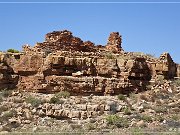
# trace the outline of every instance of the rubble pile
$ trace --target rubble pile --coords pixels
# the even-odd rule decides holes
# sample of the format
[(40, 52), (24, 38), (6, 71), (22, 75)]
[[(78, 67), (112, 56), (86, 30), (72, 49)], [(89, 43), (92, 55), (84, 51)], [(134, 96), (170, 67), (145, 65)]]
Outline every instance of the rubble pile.
[[(162, 132), (166, 131), (167, 132), (173, 131), (172, 134), (174, 134), (174, 130), (179, 130), (180, 119), (179, 121), (180, 116), (178, 112), (180, 111), (179, 104), (180, 104), (179, 95), (180, 89), (179, 85), (172, 84), (176, 82), (162, 80), (163, 82), (160, 81), (150, 87), (148, 91), (144, 91), (139, 93), (133, 93), (126, 95), (121, 94), (113, 96), (99, 96), (91, 94), (88, 96), (71, 96), (66, 92), (60, 92), (53, 94), (46, 94), (30, 92), (25, 92), (17, 90), (9, 90), (9, 94), (5, 96), (2, 92), (0, 93), (2, 97), (0, 107), (0, 118), (1, 126), (0, 133), (13, 132), (65, 132), (69, 131), (78, 132), (82, 131), (87, 132), (96, 132), (107, 133), (112, 133), (112, 127), (114, 132), (127, 131), (123, 134), (128, 134), (133, 128), (140, 129), (144, 131), (150, 131), (156, 134), (161, 131)], [(111, 118), (115, 118), (111, 124)], [(139, 134), (139, 130), (137, 131)]]

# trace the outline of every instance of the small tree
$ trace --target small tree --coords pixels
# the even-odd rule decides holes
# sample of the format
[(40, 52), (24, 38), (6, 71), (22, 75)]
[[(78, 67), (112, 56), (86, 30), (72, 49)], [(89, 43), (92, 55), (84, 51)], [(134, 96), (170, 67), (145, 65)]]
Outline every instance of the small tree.
[(108, 115), (106, 118), (107, 124), (112, 125), (114, 125), (118, 127), (118, 128), (123, 127), (128, 127), (129, 125), (129, 123), (127, 119), (122, 117), (120, 117), (116, 115)]
[(19, 53), (19, 51), (14, 49), (8, 49), (7, 52), (15, 53)]

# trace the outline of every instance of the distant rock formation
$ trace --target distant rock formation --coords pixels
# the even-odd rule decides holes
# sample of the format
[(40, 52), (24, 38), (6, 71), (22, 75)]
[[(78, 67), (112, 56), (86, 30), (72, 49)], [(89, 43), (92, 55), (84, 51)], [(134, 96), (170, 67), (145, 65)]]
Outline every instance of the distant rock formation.
[(105, 47), (100, 45), (98, 46), (94, 45), (91, 41), (82, 41), (79, 37), (74, 37), (70, 31), (65, 30), (63, 31), (58, 31), (46, 34), (45, 41), (42, 43), (38, 43), (33, 47), (24, 44), (22, 53), (0, 53), (0, 88), (12, 88), (16, 87), (20, 90), (48, 93), (63, 91), (68, 91), (74, 95), (85, 95), (94, 94), (99, 95), (110, 94), (127, 93), (130, 91), (143, 91), (150, 82), (150, 80), (157, 79), (158, 77), (162, 77), (166, 79), (170, 79), (177, 76), (180, 76), (180, 69), (178, 64), (174, 63), (169, 53), (165, 53), (160, 56), (160, 58), (155, 58), (144, 55), (139, 55), (135, 53), (128, 52), (124, 52), (121, 46), (122, 39), (118, 32), (114, 32), (110, 34), (107, 45)]

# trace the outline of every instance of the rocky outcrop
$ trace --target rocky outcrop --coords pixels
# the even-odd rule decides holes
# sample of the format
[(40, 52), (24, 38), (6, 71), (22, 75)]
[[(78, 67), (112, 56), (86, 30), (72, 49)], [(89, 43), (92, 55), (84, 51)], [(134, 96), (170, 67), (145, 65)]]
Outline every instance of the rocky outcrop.
[(180, 77), (180, 64), (178, 64), (176, 65), (177, 69), (177, 77)]
[(139, 89), (144, 89), (146, 84), (147, 84), (151, 77), (150, 74), (147, 74), (149, 71), (147, 64), (143, 58), (139, 58), (127, 60), (114, 58), (112, 59), (108, 59), (101, 56), (97, 57), (94, 53), (94, 56), (88, 53), (84, 54), (83, 53), (83, 57), (75, 53), (71, 54), (70, 52), (59, 52), (50, 54), (45, 58), (43, 54), (29, 55), (25, 55), (21, 57), (19, 64), (17, 64), (14, 70), (19, 76), (18, 88), (24, 90), (31, 91), (35, 91), (49, 93), (64, 90), (76, 95), (80, 94), (83, 95), (87, 95), (92, 93), (100, 95), (105, 94), (113, 94), (125, 92), (126, 89), (130, 90), (130, 88), (134, 89), (135, 87)]
[(18, 55), (6, 54), (1, 53), (0, 56), (0, 89), (12, 89), (16, 87), (18, 80), (19, 75), (18, 77), (18, 75), (14, 73), (13, 69), (10, 65), (9, 67), (10, 63), (13, 67), (13, 65), (12, 61), (14, 61), (14, 65), (16, 63), (16, 59)]
[(145, 55), (136, 55), (133, 53), (124, 52), (121, 46), (121, 37), (118, 32), (111, 33), (106, 46), (96, 46), (90, 41), (83, 42), (80, 38), (74, 37), (71, 32), (66, 30), (62, 31), (57, 31), (47, 34), (44, 43), (38, 43), (33, 47), (26, 45), (23, 46), (23, 53), (7, 54), (1, 54), (0, 68), (1, 78), (1, 82), (0, 86), (4, 88), (10, 88), (12, 83), (13, 87), (17, 86), (20, 90), (41, 92), (46, 93), (50, 93), (60, 91), (69, 91), (73, 95), (87, 95), (92, 94), (100, 95), (124, 93), (131, 91), (136, 91), (145, 90), (150, 80), (161, 76), (166, 79), (170, 79), (176, 76), (179, 71), (176, 65), (168, 53), (162, 54), (159, 59), (154, 58), (150, 58)]
[(161, 77), (165, 79), (171, 79), (175, 77), (176, 76), (177, 76), (176, 72), (177, 68), (175, 63), (173, 61), (169, 53), (165, 53), (161, 54), (161, 55), (158, 61), (154, 62), (152, 62), (150, 63), (151, 67), (151, 71), (154, 78), (156, 78)]
[(80, 38), (76, 37), (74, 37), (70, 31), (65, 30), (63, 31), (55, 31), (51, 33), (46, 34), (45, 39), (46, 40), (42, 43), (37, 43), (34, 48), (38, 51), (49, 52), (54, 52), (58, 50), (69, 51), (85, 51), (83, 52), (90, 51), (95, 51), (95, 47), (96, 48), (93, 43), (89, 41), (83, 42)]
[(114, 32), (110, 33), (110, 35), (108, 39), (108, 41), (106, 47), (107, 49), (115, 53), (123, 51), (123, 50), (121, 46), (122, 39), (121, 38), (121, 34), (120, 36), (119, 32)]

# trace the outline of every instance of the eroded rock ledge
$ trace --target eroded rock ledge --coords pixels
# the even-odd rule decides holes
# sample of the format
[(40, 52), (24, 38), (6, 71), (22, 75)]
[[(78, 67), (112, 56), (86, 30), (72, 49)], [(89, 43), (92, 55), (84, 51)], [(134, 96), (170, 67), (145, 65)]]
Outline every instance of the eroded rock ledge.
[(68, 91), (73, 95), (85, 95), (94, 94), (99, 95), (125, 93), (131, 91), (140, 91), (145, 90), (148, 84), (159, 78), (171, 79), (180, 75), (180, 69), (178, 64), (174, 63), (169, 53), (164, 53), (158, 58), (151, 57), (147, 55), (130, 52), (126, 52), (122, 49), (121, 42), (122, 41), (121, 36), (118, 32), (111, 33), (108, 39), (107, 45), (104, 46), (100, 45), (96, 45), (90, 41), (82, 41), (79, 37), (74, 37), (70, 31), (65, 30), (63, 31), (57, 31), (46, 34), (44, 43), (38, 43), (33, 47), (24, 44), (22, 53), (0, 53), (0, 88), (13, 88), (17, 87), (19, 90), (28, 91), (34, 91), (46, 93), (49, 93), (61, 91)]

